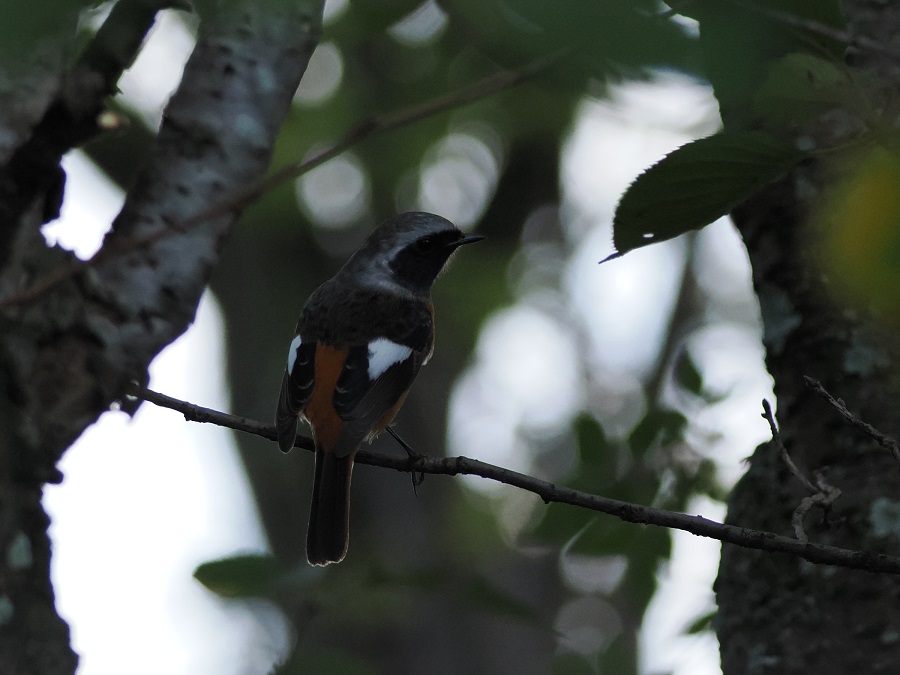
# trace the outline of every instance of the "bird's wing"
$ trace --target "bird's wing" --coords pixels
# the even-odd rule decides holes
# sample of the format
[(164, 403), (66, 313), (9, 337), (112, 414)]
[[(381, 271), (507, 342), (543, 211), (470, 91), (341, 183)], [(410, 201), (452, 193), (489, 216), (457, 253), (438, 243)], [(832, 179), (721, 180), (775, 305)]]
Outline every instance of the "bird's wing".
[(282, 385), (276, 412), (276, 427), (279, 446), (284, 453), (290, 450), (295, 441), (298, 416), (312, 396), (315, 374), (314, 362), (317, 343), (312, 340), (304, 341), (298, 334), (292, 342), (289, 351), (287, 365), (282, 381)]
[(429, 304), (419, 303), (414, 319), (404, 322), (408, 330), (398, 330), (399, 324), (390, 331), (390, 337), (379, 337), (362, 344), (350, 347), (342, 372), (337, 382), (333, 401), (335, 409), (344, 422), (339, 443), (335, 450), (337, 456), (351, 453), (365, 440), (384, 430), (399, 409), (420, 368), (430, 355), (433, 342), (433, 320)]

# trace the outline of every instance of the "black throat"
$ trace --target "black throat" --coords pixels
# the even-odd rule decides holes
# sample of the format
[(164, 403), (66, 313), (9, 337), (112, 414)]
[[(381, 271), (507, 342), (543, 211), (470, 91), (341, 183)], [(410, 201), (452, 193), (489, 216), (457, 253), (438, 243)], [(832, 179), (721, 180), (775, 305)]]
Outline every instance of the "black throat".
[(427, 295), (435, 279), (465, 237), (457, 230), (450, 230), (423, 237), (400, 250), (390, 262), (390, 267), (397, 282), (401, 284), (417, 295)]

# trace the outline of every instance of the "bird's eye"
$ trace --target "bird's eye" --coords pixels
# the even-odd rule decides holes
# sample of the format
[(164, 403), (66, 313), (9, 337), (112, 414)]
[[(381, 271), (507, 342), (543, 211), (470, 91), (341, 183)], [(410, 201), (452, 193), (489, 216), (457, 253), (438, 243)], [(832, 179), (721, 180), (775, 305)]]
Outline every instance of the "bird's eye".
[(432, 237), (425, 237), (417, 240), (415, 243), (415, 250), (419, 253), (424, 255), (433, 252), (435, 248), (436, 242)]

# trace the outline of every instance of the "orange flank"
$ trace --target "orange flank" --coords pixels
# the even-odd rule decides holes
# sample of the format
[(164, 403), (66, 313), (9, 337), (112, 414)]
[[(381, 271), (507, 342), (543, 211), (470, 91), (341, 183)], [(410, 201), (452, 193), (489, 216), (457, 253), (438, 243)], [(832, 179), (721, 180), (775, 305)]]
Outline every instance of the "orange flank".
[(314, 433), (317, 446), (328, 453), (336, 446), (341, 433), (343, 422), (334, 407), (333, 398), (337, 383), (349, 351), (348, 349), (331, 346), (318, 342), (315, 355), (315, 382), (313, 391), (304, 413)]

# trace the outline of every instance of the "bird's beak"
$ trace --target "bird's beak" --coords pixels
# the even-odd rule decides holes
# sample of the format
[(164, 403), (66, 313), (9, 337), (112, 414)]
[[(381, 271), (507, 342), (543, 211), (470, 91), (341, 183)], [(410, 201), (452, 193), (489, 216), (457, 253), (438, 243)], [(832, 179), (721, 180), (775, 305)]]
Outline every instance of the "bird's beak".
[(477, 242), (485, 239), (485, 236), (479, 235), (467, 235), (456, 241), (451, 244), (454, 249), (460, 246), (468, 244)]

